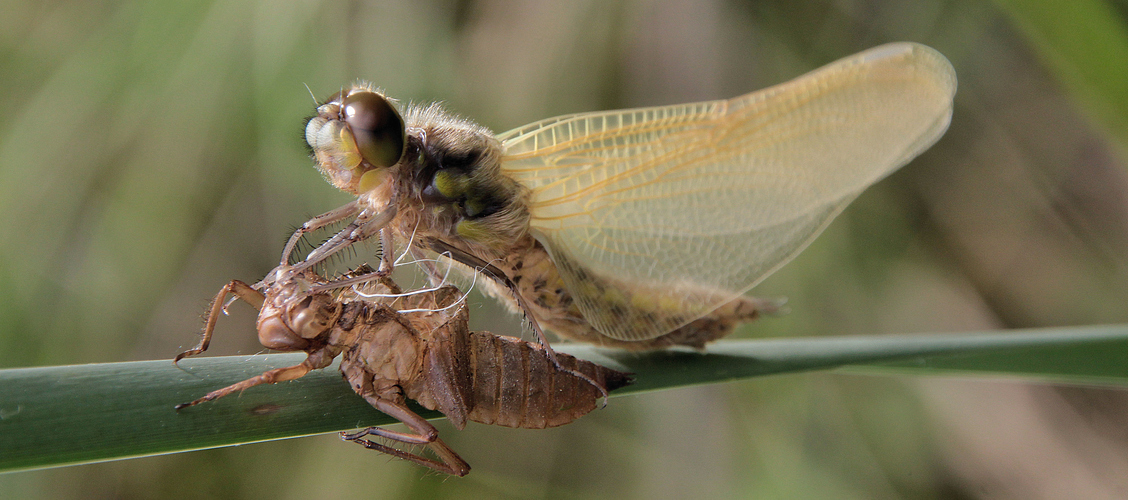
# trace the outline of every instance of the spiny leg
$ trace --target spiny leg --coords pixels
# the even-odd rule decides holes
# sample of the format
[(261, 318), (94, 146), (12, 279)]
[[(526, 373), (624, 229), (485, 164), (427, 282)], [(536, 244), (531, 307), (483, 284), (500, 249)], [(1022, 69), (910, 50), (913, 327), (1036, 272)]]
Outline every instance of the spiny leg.
[[(377, 396), (371, 386), (369, 381), (365, 381), (361, 387), (362, 395), (373, 407), (405, 424), (413, 433), (398, 432), (376, 427), (371, 427), (352, 433), (343, 432), (339, 434), (343, 440), (355, 442), (367, 448), (379, 451), (452, 475), (463, 476), (469, 472), (470, 466), (438, 438), (438, 430), (423, 418), (402, 404)], [(426, 445), (443, 461), (440, 462), (363, 438), (370, 435), (408, 444), (417, 445)]]
[(366, 284), (376, 281), (388, 288), (390, 294), (403, 294), (402, 289), (392, 280), (390, 276), (379, 271), (374, 271), (369, 267), (365, 265), (357, 270), (368, 270), (366, 272), (322, 282), (310, 288), (312, 292), (318, 292), (338, 289)]
[(343, 206), (317, 216), (311, 219), (305, 223), (295, 231), (288, 241), (284, 249), (280, 262), (281, 267), (289, 264), (289, 259), (301, 237), (308, 233), (328, 226), (355, 215), (359, 213), (361, 209), (357, 200)]
[(289, 267), (291, 272), (300, 272), (323, 261), (337, 252), (355, 243), (369, 238), (375, 235), (387, 226), (394, 218), (397, 212), (393, 205), (381, 212), (374, 214), (363, 212), (351, 223), (331, 238), (307, 255), (306, 259)]
[[(281, 257), (281, 264), (252, 286), (256, 289), (263, 289), (277, 282), (283, 282), (330, 257), (337, 252), (355, 243), (366, 239), (380, 232), (395, 217), (396, 211), (394, 205), (374, 215), (367, 210), (363, 211), (343, 229), (309, 253), (303, 261), (290, 265), (288, 261), (296, 243), (304, 233), (346, 218), (356, 212), (349, 209), (358, 209), (355, 202), (313, 218), (297, 230), (290, 238)], [(306, 231), (306, 225), (311, 227)]]
[(391, 231), (386, 228), (380, 229), (381, 257), (381, 261), (378, 269), (377, 274), (381, 276), (390, 276), (394, 269), (394, 247), (394, 238)]
[(240, 280), (233, 280), (222, 288), (213, 301), (202, 333), (202, 337), (197, 346), (179, 354), (174, 359), (174, 364), (186, 357), (204, 352), (209, 344), (220, 313), (224, 312), (226, 307), (225, 300), (227, 295), (231, 293), (249, 303), (257, 309), (261, 309), (265, 299), (265, 295)]
[(427, 445), (442, 461), (440, 462), (370, 440), (361, 438), (367, 435), (376, 433), (367, 431), (379, 428), (369, 428), (354, 434), (341, 433), (341, 439), (351, 441), (361, 445), (368, 449), (379, 451), (404, 460), (444, 473), (461, 477), (466, 475), (470, 471), (470, 466), (441, 440), (437, 439)]

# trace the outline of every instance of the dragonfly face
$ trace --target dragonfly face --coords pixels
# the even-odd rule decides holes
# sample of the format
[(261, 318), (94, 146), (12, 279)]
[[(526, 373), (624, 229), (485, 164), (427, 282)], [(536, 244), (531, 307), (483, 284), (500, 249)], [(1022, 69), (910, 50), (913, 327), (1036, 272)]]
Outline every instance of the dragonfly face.
[(561, 336), (639, 350), (676, 344), (698, 346), (728, 333), (734, 325), (771, 306), (742, 294), (796, 255), (858, 194), (926, 149), (944, 133), (950, 120), (956, 77), (946, 58), (928, 47), (901, 42), (870, 49), (783, 84), (733, 99), (640, 109), (576, 114), (547, 119), (497, 135), (467, 120), (447, 114), (436, 105), (402, 108), (372, 88), (358, 86), (331, 97), (309, 123), (306, 134), (319, 168), (333, 185), (358, 197), (357, 201), (322, 218), (357, 221), (306, 260), (319, 260), (355, 240), (380, 234), (382, 243), (398, 242), (416, 253), (435, 252), (489, 275), (492, 293)]
[(385, 169), (398, 163), (404, 154), (405, 140), (403, 119), (393, 105), (380, 95), (372, 92), (360, 92), (350, 91), (338, 93), (318, 108), (317, 113), (307, 124), (306, 140), (317, 156), (317, 160), (328, 180), (338, 188), (356, 194), (359, 188), (358, 184), (364, 173), (376, 169)]

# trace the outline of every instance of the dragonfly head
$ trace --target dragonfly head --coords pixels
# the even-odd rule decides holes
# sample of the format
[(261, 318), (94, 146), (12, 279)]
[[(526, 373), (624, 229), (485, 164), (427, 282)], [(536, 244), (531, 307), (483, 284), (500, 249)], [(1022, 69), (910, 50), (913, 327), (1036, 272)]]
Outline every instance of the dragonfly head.
[(388, 177), (387, 172), (403, 158), (406, 143), (404, 121), (393, 102), (377, 91), (365, 86), (356, 86), (333, 95), (317, 108), (317, 114), (309, 119), (306, 128), (306, 139), (319, 170), (337, 188), (353, 194), (361, 194), (381, 186)]

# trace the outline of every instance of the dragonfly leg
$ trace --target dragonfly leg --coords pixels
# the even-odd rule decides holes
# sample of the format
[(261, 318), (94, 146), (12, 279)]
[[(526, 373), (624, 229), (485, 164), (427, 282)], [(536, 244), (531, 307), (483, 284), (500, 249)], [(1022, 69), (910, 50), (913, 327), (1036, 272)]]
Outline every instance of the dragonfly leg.
[(291, 255), (301, 237), (308, 233), (328, 226), (358, 214), (361, 210), (358, 202), (355, 201), (315, 217), (306, 222), (294, 232), (288, 241), (285, 247), (280, 261), (280, 265), (284, 266), (288, 264)]
[(198, 345), (177, 355), (174, 359), (174, 364), (186, 357), (204, 352), (210, 343), (211, 338), (220, 313), (225, 313), (226, 306), (225, 301), (228, 294), (233, 294), (249, 303), (257, 309), (261, 309), (265, 299), (263, 294), (249, 285), (239, 280), (233, 280), (222, 288), (213, 301), (202, 333), (202, 337)]
[(396, 210), (394, 206), (390, 206), (381, 212), (373, 214), (366, 211), (361, 213), (356, 219), (339, 232), (309, 254), (304, 261), (289, 267), (290, 272), (300, 272), (326, 259), (341, 250), (355, 243), (369, 238), (382, 231), (396, 215)]
[(455, 452), (441, 440), (437, 439), (427, 444), (428, 448), (440, 458), (441, 462), (408, 452), (367, 439), (361, 439), (365, 436), (374, 435), (395, 439), (378, 433), (383, 429), (375, 427), (362, 430), (356, 433), (341, 433), (341, 439), (351, 441), (361, 445), (368, 449), (376, 450), (407, 461), (441, 472), (461, 477), (466, 475), (471, 467)]
[(301, 364), (283, 368), (273, 369), (251, 378), (211, 392), (204, 396), (191, 402), (176, 405), (174, 409), (180, 409), (220, 398), (229, 394), (262, 384), (269, 384), (297, 379), (309, 373), (314, 367), (308, 364), (308, 359)]
[[(469, 472), (470, 466), (438, 438), (438, 430), (426, 420), (403, 404), (401, 395), (397, 396), (399, 402), (380, 397), (372, 387), (371, 380), (365, 377), (358, 391), (373, 407), (405, 424), (412, 432), (399, 432), (376, 427), (369, 427), (353, 433), (342, 432), (340, 436), (344, 440), (356, 442), (366, 448), (375, 450), (452, 475), (463, 476)], [(411, 445), (425, 445), (440, 458), (441, 462), (363, 438), (367, 436), (375, 436)]]

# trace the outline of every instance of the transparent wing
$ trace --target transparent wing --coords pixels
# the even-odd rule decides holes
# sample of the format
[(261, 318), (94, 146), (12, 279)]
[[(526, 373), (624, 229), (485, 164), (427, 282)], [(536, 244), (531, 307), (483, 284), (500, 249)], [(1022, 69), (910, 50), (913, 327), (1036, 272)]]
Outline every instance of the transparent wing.
[[(552, 255), (585, 317), (604, 334), (624, 341), (657, 337), (709, 312), (745, 292), (797, 254), (860, 192), (912, 159), (936, 141), (949, 126), (956, 75), (947, 60), (933, 49), (910, 42), (880, 46), (841, 60), (786, 83), (732, 99), (670, 106), (568, 115), (540, 121), (498, 136), (506, 147), (501, 169), (529, 188), (533, 230)], [(623, 307), (651, 308), (624, 321)], [(624, 293), (610, 295), (604, 283)]]

